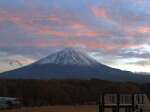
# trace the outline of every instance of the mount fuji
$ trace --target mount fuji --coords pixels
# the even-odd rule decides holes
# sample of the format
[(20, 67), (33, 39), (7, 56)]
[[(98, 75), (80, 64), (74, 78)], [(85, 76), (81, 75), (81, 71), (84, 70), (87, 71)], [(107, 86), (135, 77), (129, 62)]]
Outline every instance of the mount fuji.
[(1, 79), (2, 78), (17, 79), (38, 79), (42, 80), (55, 79), (87, 79), (96, 78), (104, 80), (121, 81), (150, 81), (150, 77), (142, 75), (138, 75), (128, 71), (124, 71), (107, 66), (98, 62), (94, 59), (89, 56), (86, 52), (83, 52), (79, 50), (71, 48), (66, 48), (62, 50), (61, 50), (50, 55), (36, 62), (24, 67), (17, 69), (5, 72), (0, 74)]

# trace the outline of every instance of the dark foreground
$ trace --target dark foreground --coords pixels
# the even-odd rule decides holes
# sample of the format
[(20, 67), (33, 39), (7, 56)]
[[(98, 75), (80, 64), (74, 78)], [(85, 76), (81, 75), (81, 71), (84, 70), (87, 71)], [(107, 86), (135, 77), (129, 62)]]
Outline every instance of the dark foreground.
[[(34, 107), (22, 108), (18, 109), (0, 110), (0, 112), (98, 112), (98, 106), (96, 105), (79, 105), (81, 106), (77, 105), (79, 106), (52, 106), (38, 107)], [(144, 107), (144, 111), (142, 112), (150, 112), (150, 105), (146, 105)]]
[(98, 106), (92, 105), (93, 106), (89, 105), (82, 105), (80, 106), (52, 106), (42, 107), (38, 107), (24, 108), (19, 109), (5, 110), (0, 110), (0, 112), (97, 112), (98, 110)]
[(39, 80), (16, 80), (0, 79), (0, 97), (13, 97), (19, 99), (21, 102), (21, 106), (38, 106), (57, 105), (77, 105), (75, 104), (84, 105), (90, 105), (97, 104), (100, 93), (107, 92), (135, 93), (141, 91), (145, 91), (143, 92), (147, 94), (147, 96), (150, 96), (150, 84), (146, 84), (140, 85), (135, 83), (127, 82), (126, 83), (120, 82), (115, 82), (100, 80), (97, 79), (85, 80)]

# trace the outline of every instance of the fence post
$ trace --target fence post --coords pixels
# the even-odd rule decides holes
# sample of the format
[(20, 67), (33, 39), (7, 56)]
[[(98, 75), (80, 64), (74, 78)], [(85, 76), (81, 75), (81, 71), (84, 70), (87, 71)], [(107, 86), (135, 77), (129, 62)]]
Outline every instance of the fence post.
[(120, 110), (120, 95), (121, 94), (117, 93), (117, 112), (121, 111)]
[(134, 108), (135, 103), (134, 105), (135, 102), (134, 101), (134, 96), (136, 95), (132, 94), (132, 112), (134, 112), (135, 109)]

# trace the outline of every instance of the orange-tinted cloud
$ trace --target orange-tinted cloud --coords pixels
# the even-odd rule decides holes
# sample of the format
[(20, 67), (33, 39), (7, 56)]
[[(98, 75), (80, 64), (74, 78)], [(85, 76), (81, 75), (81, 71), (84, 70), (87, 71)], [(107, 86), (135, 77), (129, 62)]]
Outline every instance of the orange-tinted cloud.
[(109, 42), (111, 43), (98, 42), (93, 40), (93, 42), (91, 39), (91, 41), (84, 39), (85, 40), (81, 39), (71, 39), (73, 40), (69, 39), (65, 38), (66, 39), (56, 39), (48, 40), (44, 39), (40, 40), (42, 39), (38, 39), (31, 41), (23, 41), (19, 43), (20, 45), (25, 46), (32, 47), (41, 48), (56, 47), (63, 47), (61, 46), (68, 47), (73, 47), (84, 46), (84, 48), (93, 49), (103, 49), (108, 52), (110, 52), (114, 50), (117, 50), (121, 48), (134, 48), (140, 45), (129, 43), (119, 43), (117, 44), (113, 43)]
[(47, 35), (52, 36), (61, 36), (62, 37), (67, 36), (67, 33), (63, 31), (56, 31), (49, 28), (42, 28), (44, 29), (39, 29), (39, 31), (34, 33), (37, 35), (42, 35), (40, 36), (44, 35), (42, 36), (49, 36)]
[(140, 36), (141, 37), (143, 37), (143, 35), (148, 34), (150, 34), (150, 27), (148, 26), (137, 26), (127, 25), (123, 25), (125, 26), (121, 26), (121, 29), (122, 31), (126, 36), (136, 38)]
[(48, 20), (53, 21), (60, 21), (60, 18), (58, 16), (54, 15), (51, 15), (47, 17)]
[[(76, 30), (68, 31), (60, 31), (54, 30), (50, 28), (47, 28), (39, 29), (39, 31), (34, 33), (37, 35), (42, 36), (52, 36), (67, 37), (84, 37), (82, 36), (89, 37), (95, 37), (99, 36), (99, 38), (112, 36), (112, 33), (110, 32), (100, 30), (102, 31), (95, 31), (89, 28), (88, 30), (88, 28), (84, 29), (80, 28), (78, 29), (76, 26)], [(83, 30), (80, 30), (81, 29)]]
[[(28, 15), (29, 14), (13, 13), (13, 14), (9, 12), (0, 12), (2, 14), (0, 17), (0, 21), (3, 22), (9, 21), (9, 22), (13, 23), (24, 32), (28, 33), (27, 34), (39, 36), (59, 36), (63, 37), (67, 36), (82, 37), (82, 36), (93, 37), (99, 36), (100, 37), (107, 37), (112, 35), (112, 33), (108, 31), (102, 30), (100, 28), (98, 29), (93, 29), (90, 25), (85, 23), (82, 21), (78, 19), (73, 18), (73, 20), (66, 11), (65, 14), (67, 16), (66, 20), (62, 20), (61, 17), (63, 15), (52, 14), (48, 16), (44, 16), (36, 15), (36, 12), (35, 15), (29, 18)], [(47, 25), (41, 23), (47, 22), (47, 20), (50, 21), (55, 21), (55, 26), (53, 26), (49, 23), (48, 22)], [(57, 12), (58, 14), (58, 11)], [(49, 24), (49, 27), (48, 25)], [(57, 30), (58, 29), (60, 30)]]
[(149, 33), (150, 35), (150, 26), (141, 26), (143, 27), (140, 27), (136, 30), (140, 33)]
[(31, 30), (35, 29), (34, 25), (35, 25), (33, 21), (33, 18), (28, 19), (24, 14), (16, 13), (12, 13), (4, 11), (0, 11), (0, 16), (1, 14), (0, 18), (0, 22), (10, 22), (17, 26), (19, 28), (23, 30), (23, 31), (27, 30), (27, 33), (29, 30), (29, 34)]
[(92, 11), (95, 16), (98, 17), (105, 19), (110, 19), (111, 18), (109, 14), (107, 9), (102, 7), (95, 7), (95, 6), (91, 8)]
[[(72, 19), (67, 12), (65, 13), (67, 16), (66, 20), (62, 19), (61, 15), (53, 14), (46, 16), (35, 15), (31, 17), (31, 18), (26, 15), (28, 14), (13, 13), (13, 14), (6, 12), (0, 12), (1, 14), (0, 18), (0, 22), (4, 22), (8, 21), (13, 23), (25, 32), (26, 32), (31, 35), (35, 35), (39, 37), (50, 36), (51, 36), (56, 39), (52, 41), (43, 41), (42, 39), (32, 43), (24, 42), (24, 45), (40, 47), (47, 47), (51, 45), (53, 46), (58, 45), (75, 45), (71, 43), (73, 42), (72, 41), (77, 44), (84, 45), (90, 48), (103, 48), (109, 50), (115, 49), (118, 48), (130, 47), (130, 45), (128, 44), (119, 45), (110, 42), (109, 38), (107, 40), (109, 44), (105, 43), (99, 43), (95, 41), (99, 39), (97, 38), (104, 38), (115, 36), (112, 31), (107, 31), (107, 29), (101, 29), (101, 27), (98, 27), (94, 28), (85, 22), (79, 19), (75, 18)], [(150, 31), (149, 27), (132, 28), (134, 27), (125, 25), (127, 26), (120, 25), (123, 29), (121, 33), (123, 32), (124, 33), (128, 36), (132, 36), (136, 37), (138, 33), (147, 33)], [(106, 8), (96, 7), (92, 7), (93, 14), (97, 17), (101, 17), (100, 18), (112, 20), (107, 9)], [(50, 21), (54, 21), (57, 23), (54, 25), (49, 25), (41, 24), (46, 20)], [(89, 37), (93, 39), (93, 41), (88, 42), (88, 38), (86, 41), (86, 37)], [(84, 39), (84, 41), (78, 40), (78, 36)], [(60, 39), (64, 40), (64, 42), (60, 41), (58, 37), (63, 37)], [(71, 40), (70, 37), (74, 37)], [(40, 20), (41, 21), (36, 21), (36, 20)]]

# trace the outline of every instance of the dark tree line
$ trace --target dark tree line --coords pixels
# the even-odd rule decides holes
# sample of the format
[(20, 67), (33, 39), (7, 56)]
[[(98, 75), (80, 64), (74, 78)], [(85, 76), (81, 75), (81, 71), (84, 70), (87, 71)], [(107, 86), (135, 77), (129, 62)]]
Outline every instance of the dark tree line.
[(74, 105), (75, 104), (92, 104), (97, 102), (99, 94), (103, 92), (124, 92), (133, 93), (141, 90), (139, 86), (139, 85), (132, 83), (116, 83), (109, 81), (105, 81), (96, 79), (86, 80), (23, 80), (1, 79), (0, 82), (0, 96), (12, 97), (16, 97), (23, 101), (22, 102), (25, 106), (44, 105), (66, 104)]

